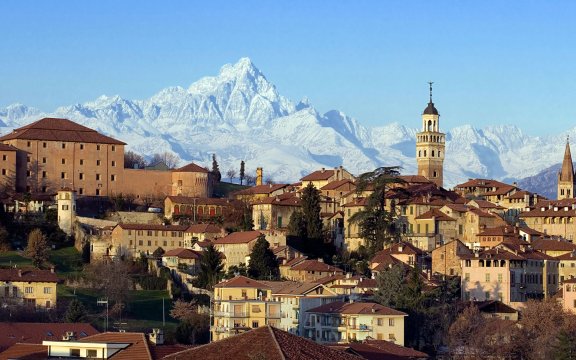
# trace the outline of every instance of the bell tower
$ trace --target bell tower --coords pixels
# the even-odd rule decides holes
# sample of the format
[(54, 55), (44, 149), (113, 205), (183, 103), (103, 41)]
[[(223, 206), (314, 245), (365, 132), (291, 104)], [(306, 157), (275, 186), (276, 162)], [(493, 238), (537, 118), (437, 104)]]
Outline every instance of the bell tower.
[(558, 174), (558, 190), (557, 197), (559, 200), (564, 199), (573, 198), (575, 194), (574, 193), (575, 188), (573, 164), (571, 154), (569, 142), (569, 138), (567, 138), (564, 156), (561, 170)]
[(425, 177), (440, 187), (443, 187), (443, 165), (445, 153), (445, 134), (439, 131), (439, 114), (432, 100), (432, 86), (433, 82), (429, 82), (429, 87), (430, 95), (429, 102), (422, 115), (422, 131), (416, 134), (416, 154), (418, 170), (418, 174)]

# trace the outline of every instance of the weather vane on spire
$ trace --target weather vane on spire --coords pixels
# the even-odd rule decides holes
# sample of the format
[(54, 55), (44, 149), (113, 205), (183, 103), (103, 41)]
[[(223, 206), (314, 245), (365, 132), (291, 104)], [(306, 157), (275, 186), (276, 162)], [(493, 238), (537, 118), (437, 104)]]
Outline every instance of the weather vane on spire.
[(430, 103), (432, 103), (432, 86), (434, 82), (429, 81), (428, 84), (429, 84), (430, 98)]

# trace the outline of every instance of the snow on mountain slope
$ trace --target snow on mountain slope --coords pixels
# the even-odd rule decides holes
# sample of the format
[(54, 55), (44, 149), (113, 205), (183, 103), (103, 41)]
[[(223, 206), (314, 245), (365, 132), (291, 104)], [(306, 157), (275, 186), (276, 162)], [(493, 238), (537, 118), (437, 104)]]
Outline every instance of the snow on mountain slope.
[[(295, 181), (305, 174), (321, 167), (332, 167), (342, 165), (354, 173), (369, 171), (378, 166), (402, 166), (404, 173), (416, 173), (415, 138), (421, 119), (417, 116), (407, 120), (414, 128), (392, 123), (368, 129), (355, 119), (337, 110), (333, 110), (321, 115), (306, 98), (296, 104), (279, 94), (278, 90), (248, 58), (242, 58), (235, 64), (224, 65), (218, 75), (200, 79), (187, 87), (168, 87), (145, 100), (128, 100), (118, 96), (102, 96), (90, 102), (61, 107), (49, 114), (17, 103), (0, 110), (0, 132), (5, 133), (12, 129), (48, 116), (66, 117), (128, 143), (128, 148), (148, 156), (156, 152), (171, 151), (185, 162), (193, 161), (209, 167), (212, 154), (216, 153), (222, 172), (238, 168), (241, 160), (246, 161), (247, 171), (253, 171), (258, 166), (264, 167), (266, 176), (278, 181)], [(515, 126), (494, 126), (478, 129), (467, 124), (447, 131), (447, 143), (445, 169), (445, 186), (450, 187), (470, 177), (487, 177), (499, 179), (517, 179), (532, 175), (561, 160), (566, 133), (576, 137), (576, 128), (559, 135), (545, 138), (528, 136)]]

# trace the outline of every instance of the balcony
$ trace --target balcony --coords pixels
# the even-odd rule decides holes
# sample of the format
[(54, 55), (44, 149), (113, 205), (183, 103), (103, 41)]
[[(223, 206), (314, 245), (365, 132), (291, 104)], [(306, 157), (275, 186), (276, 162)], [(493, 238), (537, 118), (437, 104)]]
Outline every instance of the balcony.
[(267, 314), (267, 318), (280, 319), (281, 317), (281, 313), (279, 312), (268, 312)]
[(218, 311), (214, 311), (212, 316), (219, 317), (234, 318), (249, 317), (249, 314), (246, 312), (230, 312)]

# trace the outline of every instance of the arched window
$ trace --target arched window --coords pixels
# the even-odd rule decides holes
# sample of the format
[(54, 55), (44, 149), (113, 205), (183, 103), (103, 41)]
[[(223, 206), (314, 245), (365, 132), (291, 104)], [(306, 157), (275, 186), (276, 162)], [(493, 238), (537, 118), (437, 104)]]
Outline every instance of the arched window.
[(432, 131), (432, 122), (430, 119), (428, 122), (428, 131)]
[(441, 152), (439, 149), (438, 153), (438, 157), (441, 157)]
[(431, 155), (433, 158), (435, 156), (435, 152), (436, 151), (432, 150)]
[(425, 149), (424, 151), (424, 157), (428, 156), (427, 155), (427, 151)]
[(418, 156), (421, 157), (421, 150), (418, 151)]

